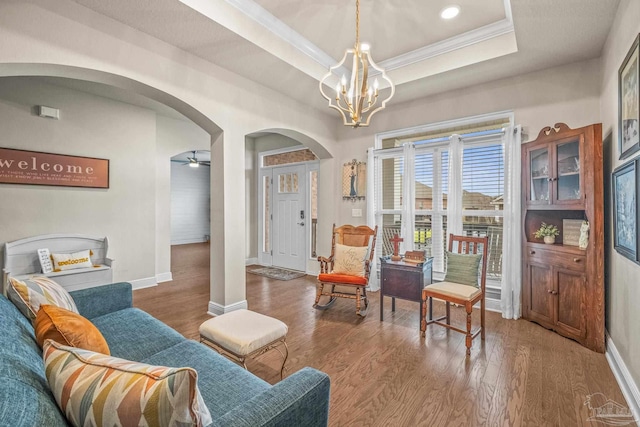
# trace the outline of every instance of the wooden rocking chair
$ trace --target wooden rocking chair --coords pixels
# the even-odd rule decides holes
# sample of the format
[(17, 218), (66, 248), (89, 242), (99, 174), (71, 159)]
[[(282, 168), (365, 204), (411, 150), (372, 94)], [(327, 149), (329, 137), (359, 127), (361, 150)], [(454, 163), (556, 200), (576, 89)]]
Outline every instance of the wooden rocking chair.
[[(318, 277), (319, 284), (315, 301), (313, 308), (324, 310), (330, 307), (338, 297), (356, 299), (356, 314), (362, 317), (366, 316), (369, 303), (366, 291), (368, 284), (371, 266), (374, 254), (377, 232), (377, 225), (374, 230), (366, 226), (357, 226), (345, 225), (336, 228), (334, 223), (331, 253), (330, 258), (318, 257), (320, 264), (320, 273)], [(364, 257), (364, 265), (361, 275), (344, 274), (340, 272), (334, 272), (334, 268), (336, 252), (336, 243), (351, 247), (359, 248), (368, 247), (367, 252)], [(321, 296), (329, 296), (329, 301), (325, 304), (320, 304)], [(326, 291), (326, 287), (330, 287), (330, 291)]]

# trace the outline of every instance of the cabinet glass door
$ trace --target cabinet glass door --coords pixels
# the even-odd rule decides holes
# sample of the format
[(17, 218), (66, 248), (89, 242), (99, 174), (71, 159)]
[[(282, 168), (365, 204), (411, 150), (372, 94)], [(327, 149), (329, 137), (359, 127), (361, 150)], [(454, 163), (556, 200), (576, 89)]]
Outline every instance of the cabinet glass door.
[(561, 144), (556, 146), (557, 193), (556, 197), (558, 201), (563, 201), (578, 200), (582, 197), (580, 185), (580, 159), (579, 142), (578, 140)]
[(549, 151), (546, 147), (531, 151), (530, 156), (530, 178), (531, 182), (530, 187), (530, 201), (535, 201), (543, 203), (546, 201), (548, 204), (550, 195), (549, 190), (550, 167), (549, 162)]

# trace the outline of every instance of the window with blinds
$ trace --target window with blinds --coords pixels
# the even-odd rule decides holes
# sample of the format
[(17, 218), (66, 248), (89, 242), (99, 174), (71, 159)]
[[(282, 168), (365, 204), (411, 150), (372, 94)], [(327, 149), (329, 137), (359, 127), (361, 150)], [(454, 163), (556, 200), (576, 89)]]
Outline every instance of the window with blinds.
[[(497, 130), (433, 140), (405, 142), (401, 147), (374, 150), (374, 201), (375, 221), (381, 231), (378, 253), (384, 256), (394, 253), (390, 239), (396, 234), (404, 239), (400, 250), (425, 250), (427, 255), (434, 258), (434, 272), (445, 272), (445, 255), (448, 233), (482, 236), (489, 236), (488, 276), (499, 282), (502, 274), (502, 236), (504, 212), (505, 166), (505, 154), (502, 130)], [(410, 199), (413, 203), (402, 203)]]

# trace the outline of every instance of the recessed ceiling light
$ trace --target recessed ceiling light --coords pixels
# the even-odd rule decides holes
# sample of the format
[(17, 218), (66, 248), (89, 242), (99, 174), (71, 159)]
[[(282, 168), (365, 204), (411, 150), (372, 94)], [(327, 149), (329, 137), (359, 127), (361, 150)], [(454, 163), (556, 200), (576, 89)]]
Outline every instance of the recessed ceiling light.
[(453, 5), (445, 8), (441, 11), (440, 15), (442, 19), (451, 19), (455, 17), (459, 14), (460, 10), (460, 6)]

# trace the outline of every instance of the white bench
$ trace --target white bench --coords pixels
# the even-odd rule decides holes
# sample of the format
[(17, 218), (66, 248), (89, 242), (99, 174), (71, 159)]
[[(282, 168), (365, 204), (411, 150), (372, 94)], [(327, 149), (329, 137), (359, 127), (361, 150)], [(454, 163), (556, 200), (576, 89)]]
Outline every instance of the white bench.
[[(23, 279), (35, 276), (47, 276), (65, 288), (70, 291), (88, 288), (111, 283), (113, 282), (113, 260), (107, 257), (108, 241), (107, 237), (94, 237), (71, 234), (51, 234), (31, 237), (10, 242), (4, 244), (3, 269), (3, 291), (6, 292), (6, 284), (10, 276), (19, 279)], [(91, 258), (94, 267), (68, 270), (43, 274), (36, 250), (46, 248), (52, 253), (72, 253), (84, 250), (91, 250), (93, 254)]]

